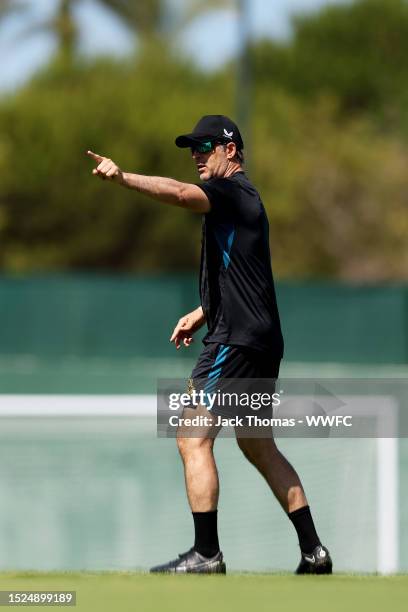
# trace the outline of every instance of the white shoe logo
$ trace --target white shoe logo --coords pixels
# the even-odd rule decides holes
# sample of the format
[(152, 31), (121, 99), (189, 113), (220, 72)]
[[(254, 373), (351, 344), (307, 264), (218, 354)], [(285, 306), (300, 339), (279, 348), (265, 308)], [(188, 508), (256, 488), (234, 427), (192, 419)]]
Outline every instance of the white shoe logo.
[(232, 139), (233, 133), (234, 132), (228, 132), (224, 127), (224, 135), (228, 138)]
[(319, 552), (319, 557), (321, 558), (325, 558), (326, 554), (325, 550), (323, 549), (322, 548)]
[(310, 557), (306, 555), (304, 555), (305, 560), (311, 563), (315, 563), (315, 558), (313, 554), (311, 557)]

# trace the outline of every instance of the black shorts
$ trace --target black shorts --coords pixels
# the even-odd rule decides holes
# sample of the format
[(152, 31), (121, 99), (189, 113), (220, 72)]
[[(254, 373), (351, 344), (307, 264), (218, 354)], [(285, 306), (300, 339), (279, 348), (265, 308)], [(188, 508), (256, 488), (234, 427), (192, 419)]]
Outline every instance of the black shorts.
[[(221, 391), (226, 393), (251, 394), (267, 393), (271, 395), (275, 392), (275, 382), (279, 375), (280, 360), (273, 356), (245, 347), (227, 345), (216, 343), (209, 343), (205, 347), (199, 357), (197, 363), (192, 372), (189, 384), (190, 389), (203, 390), (207, 394)], [(228, 416), (248, 411), (248, 407), (240, 405), (226, 405), (217, 401), (215, 401), (211, 409), (213, 413)], [(254, 409), (258, 411), (263, 407)], [(251, 408), (248, 413), (253, 413)]]

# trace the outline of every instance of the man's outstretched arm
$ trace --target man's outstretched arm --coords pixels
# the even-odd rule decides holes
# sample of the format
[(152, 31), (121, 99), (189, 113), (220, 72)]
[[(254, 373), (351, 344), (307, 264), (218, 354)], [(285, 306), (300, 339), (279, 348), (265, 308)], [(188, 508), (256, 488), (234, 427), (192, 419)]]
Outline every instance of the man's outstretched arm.
[(99, 165), (91, 172), (100, 178), (109, 180), (128, 188), (133, 189), (150, 197), (161, 202), (189, 209), (199, 213), (206, 213), (210, 211), (210, 204), (205, 192), (196, 185), (177, 181), (171, 178), (147, 176), (123, 172), (116, 163), (110, 159), (89, 151), (86, 153)]

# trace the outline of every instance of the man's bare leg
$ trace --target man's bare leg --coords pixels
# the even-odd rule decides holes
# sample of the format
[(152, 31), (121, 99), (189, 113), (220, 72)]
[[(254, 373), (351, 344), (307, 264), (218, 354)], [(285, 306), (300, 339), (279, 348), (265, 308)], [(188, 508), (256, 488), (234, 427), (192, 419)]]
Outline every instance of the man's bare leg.
[(290, 463), (278, 449), (273, 438), (271, 433), (269, 433), (270, 437), (260, 438), (244, 438), (237, 436), (237, 441), (240, 448), (248, 460), (255, 466), (265, 479), (284, 510), (288, 513), (292, 512), (307, 505), (308, 503), (301, 482), (297, 473)]
[(219, 490), (218, 474), (213, 453), (214, 442), (220, 428), (214, 427), (215, 419), (205, 407), (199, 406), (195, 409), (186, 408), (183, 412), (183, 419), (192, 419), (198, 416), (206, 417), (208, 425), (200, 426), (179, 426), (177, 433), (177, 444), (183, 463), (187, 496), (192, 512), (207, 512), (215, 510), (218, 504)]
[(214, 440), (220, 429), (214, 426), (215, 420), (209, 411), (204, 407), (198, 405), (197, 409), (186, 408), (183, 412), (182, 419), (192, 419), (198, 416), (206, 417), (208, 423), (201, 427), (180, 425), (177, 432), (177, 444), (183, 462), (187, 495), (193, 516), (195, 532), (195, 539), (193, 548), (176, 559), (151, 569), (152, 573), (209, 573), (226, 574), (226, 569), (222, 554), (219, 547), (217, 523), (217, 508), (219, 492), (218, 474), (213, 453)]
[(237, 431), (237, 442), (246, 457), (258, 470), (263, 476), (293, 524), (296, 530), (302, 555), (301, 561), (296, 571), (297, 574), (312, 573), (321, 573), (326, 574), (332, 572), (332, 562), (328, 550), (322, 546), (316, 531), (310, 510), (299, 476), (293, 467), (278, 449), (272, 435), (272, 429), (267, 429), (265, 437), (255, 438), (248, 438), (242, 437), (242, 432)]
[(195, 535), (194, 549), (204, 557), (211, 558), (220, 553), (219, 548), (217, 522), (217, 511), (219, 492), (219, 485), (218, 474), (213, 452), (214, 442), (220, 428), (214, 427), (215, 419), (205, 407), (200, 406), (196, 409), (184, 409), (183, 418), (187, 419), (199, 416), (205, 417), (208, 424), (201, 427), (180, 426), (177, 433), (177, 444), (183, 462), (187, 495), (194, 519)]
[(216, 510), (218, 504), (219, 490), (219, 485), (218, 474), (213, 452), (214, 439), (204, 438), (189, 438), (177, 437), (178, 448), (183, 462), (187, 496), (192, 512), (207, 512)]

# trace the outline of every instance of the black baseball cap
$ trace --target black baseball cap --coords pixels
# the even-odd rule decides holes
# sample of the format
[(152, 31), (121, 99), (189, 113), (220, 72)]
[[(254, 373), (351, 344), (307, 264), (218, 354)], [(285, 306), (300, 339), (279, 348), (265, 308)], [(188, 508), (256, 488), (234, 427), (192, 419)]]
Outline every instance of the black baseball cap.
[(223, 115), (207, 115), (202, 117), (196, 125), (191, 133), (178, 136), (175, 141), (176, 145), (181, 148), (185, 148), (190, 147), (195, 144), (205, 142), (207, 139), (212, 141), (217, 140), (234, 142), (239, 150), (244, 149), (244, 144), (241, 135), (237, 126), (231, 119)]

